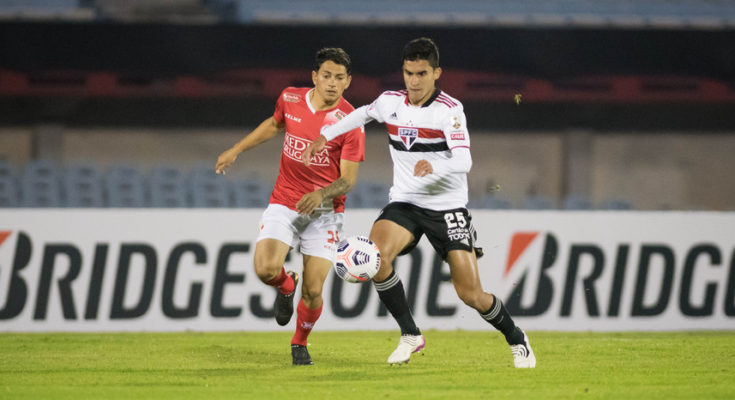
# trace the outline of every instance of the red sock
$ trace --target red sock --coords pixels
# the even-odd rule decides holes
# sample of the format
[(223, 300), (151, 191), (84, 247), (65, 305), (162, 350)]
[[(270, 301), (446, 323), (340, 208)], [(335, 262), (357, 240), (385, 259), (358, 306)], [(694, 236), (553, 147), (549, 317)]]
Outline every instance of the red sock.
[(283, 267), (282, 268), (280, 275), (273, 279), (265, 283), (278, 288), (281, 294), (288, 294), (294, 291), (295, 284), (292, 278), (286, 273)]
[(322, 310), (323, 304), (317, 308), (313, 309), (308, 308), (302, 300), (300, 300), (297, 307), (297, 324), (295, 333), (290, 344), (297, 344), (305, 346), (307, 345), (307, 338), (321, 314)]

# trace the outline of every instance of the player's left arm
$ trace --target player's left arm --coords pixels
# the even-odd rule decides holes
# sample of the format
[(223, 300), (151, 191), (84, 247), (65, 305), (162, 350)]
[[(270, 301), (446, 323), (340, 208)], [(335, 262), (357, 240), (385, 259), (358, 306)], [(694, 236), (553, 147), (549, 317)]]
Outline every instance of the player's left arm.
[(297, 210), (302, 214), (310, 214), (326, 199), (330, 199), (347, 193), (355, 186), (359, 168), (359, 162), (342, 159), (340, 161), (340, 177), (327, 186), (306, 194), (302, 197), (296, 205)]
[(466, 124), (466, 118), (460, 106), (443, 117), (442, 129), (444, 133), (448, 147), (451, 152), (451, 158), (431, 162), (422, 159), (416, 163), (414, 170), (414, 176), (421, 177), (434, 173), (438, 174), (459, 173), (468, 173), (472, 165), (472, 160), (470, 152), (470, 148), (469, 135)]

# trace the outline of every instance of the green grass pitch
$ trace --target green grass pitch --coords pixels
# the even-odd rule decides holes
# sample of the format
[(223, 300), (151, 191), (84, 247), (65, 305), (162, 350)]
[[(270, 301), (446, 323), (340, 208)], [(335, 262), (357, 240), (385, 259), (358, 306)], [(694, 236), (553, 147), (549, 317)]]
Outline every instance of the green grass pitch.
[(537, 368), (530, 370), (514, 370), (509, 348), (498, 332), (426, 331), (427, 347), (425, 356), (415, 355), (408, 365), (390, 367), (385, 361), (399, 340), (397, 332), (315, 332), (311, 334), (309, 347), (315, 366), (295, 367), (290, 365), (290, 333), (131, 333), (109, 334), (0, 334), (0, 399), (293, 399), (465, 399), (472, 398), (505, 399), (735, 399), (735, 332), (604, 333), (528, 332), (538, 360)]

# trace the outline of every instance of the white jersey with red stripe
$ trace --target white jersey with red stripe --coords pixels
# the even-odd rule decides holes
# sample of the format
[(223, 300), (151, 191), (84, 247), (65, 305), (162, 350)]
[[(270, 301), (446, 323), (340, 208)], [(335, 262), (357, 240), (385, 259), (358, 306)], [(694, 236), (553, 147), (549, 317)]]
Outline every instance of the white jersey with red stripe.
[[(389, 137), (390, 152), (394, 163), (393, 182), (390, 192), (390, 202), (406, 202), (437, 211), (467, 206), (468, 192), (466, 172), (455, 172), (438, 166), (461, 161), (452, 157), (452, 149), (465, 149), (468, 159), (470, 143), (463, 106), (460, 102), (437, 88), (431, 98), (420, 107), (409, 104), (407, 90), (383, 92), (371, 105), (361, 107), (336, 124), (321, 131), (326, 138), (332, 138), (355, 126), (374, 120), (385, 123)], [(414, 168), (416, 163), (423, 159), (435, 166), (433, 173), (423, 177), (414, 177)]]

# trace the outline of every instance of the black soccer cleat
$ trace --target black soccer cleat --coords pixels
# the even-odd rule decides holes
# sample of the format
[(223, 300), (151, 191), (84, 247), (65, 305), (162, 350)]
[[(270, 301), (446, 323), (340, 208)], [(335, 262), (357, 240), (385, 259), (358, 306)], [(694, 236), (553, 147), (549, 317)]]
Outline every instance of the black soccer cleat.
[(307, 349), (306, 346), (301, 345), (297, 344), (291, 344), (292, 361), (293, 365), (313, 365), (313, 362)]
[(287, 271), (287, 274), (290, 275), (294, 282), (294, 290), (289, 294), (284, 295), (277, 291), (274, 307), (276, 321), (279, 325), (284, 326), (288, 324), (294, 312), (293, 303), (296, 290), (296, 286), (298, 283), (299, 277), (298, 273), (291, 271)]

